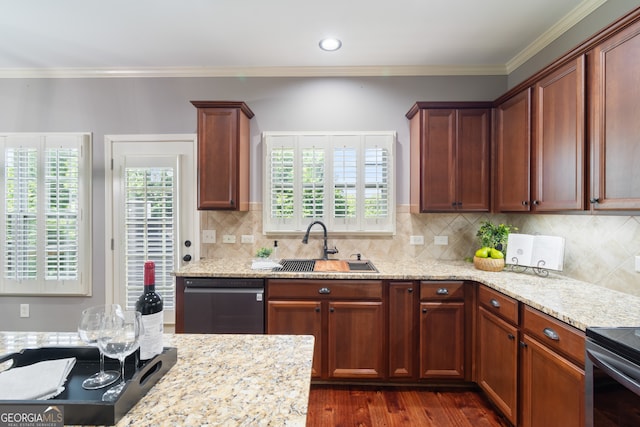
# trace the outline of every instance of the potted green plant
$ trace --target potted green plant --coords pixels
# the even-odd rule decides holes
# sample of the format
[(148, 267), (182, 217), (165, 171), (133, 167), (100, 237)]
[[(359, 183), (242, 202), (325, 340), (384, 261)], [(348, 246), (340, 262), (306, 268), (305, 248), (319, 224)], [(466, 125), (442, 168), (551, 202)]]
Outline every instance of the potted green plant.
[(506, 251), (508, 236), (511, 231), (516, 231), (517, 227), (504, 224), (495, 224), (488, 220), (482, 222), (476, 234), (479, 239), (481, 247), (475, 253), (474, 260), (474, 264), (477, 269), (488, 271), (501, 271), (504, 267), (505, 263), (504, 258)]

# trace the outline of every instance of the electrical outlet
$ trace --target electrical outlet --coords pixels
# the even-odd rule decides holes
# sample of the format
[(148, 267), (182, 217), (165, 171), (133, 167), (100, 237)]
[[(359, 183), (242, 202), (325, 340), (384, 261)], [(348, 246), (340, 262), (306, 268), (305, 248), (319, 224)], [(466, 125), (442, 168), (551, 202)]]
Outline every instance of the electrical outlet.
[(246, 244), (253, 244), (255, 240), (253, 235), (241, 235), (241, 243)]
[(434, 236), (434, 245), (448, 245), (448, 236)]
[(20, 304), (20, 317), (23, 318), (28, 318), (30, 315), (30, 309), (29, 304)]
[(225, 243), (232, 243), (230, 244), (236, 243), (236, 236), (234, 235), (223, 235), (223, 239), (222, 242)]
[(409, 244), (412, 245), (424, 245), (424, 236), (420, 235), (411, 235), (409, 240)]
[(202, 233), (202, 243), (207, 244), (212, 244), (216, 243), (216, 230), (203, 230)]

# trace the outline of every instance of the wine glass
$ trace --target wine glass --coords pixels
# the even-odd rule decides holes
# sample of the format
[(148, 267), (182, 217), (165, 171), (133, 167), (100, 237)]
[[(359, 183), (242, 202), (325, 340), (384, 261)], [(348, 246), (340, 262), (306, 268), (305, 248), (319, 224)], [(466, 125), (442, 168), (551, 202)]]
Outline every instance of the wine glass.
[(98, 339), (98, 347), (103, 351), (106, 356), (113, 358), (117, 358), (120, 362), (121, 373), (120, 378), (120, 383), (111, 388), (104, 393), (102, 399), (104, 401), (112, 402), (116, 400), (126, 384), (124, 370), (126, 357), (131, 354), (138, 348), (140, 336), (143, 328), (140, 312), (134, 311), (125, 311), (118, 306), (113, 308), (105, 314), (102, 320), (102, 327)]
[[(115, 305), (102, 305), (90, 307), (82, 311), (81, 318), (78, 327), (78, 333), (81, 340), (89, 345), (93, 345), (97, 346), (97, 341), (102, 325), (102, 321), (105, 311), (111, 311)], [(104, 371), (104, 354), (99, 348), (100, 356), (100, 371), (85, 379), (82, 384), (82, 387), (89, 390), (98, 389), (113, 384), (119, 377), (119, 372), (115, 371)]]

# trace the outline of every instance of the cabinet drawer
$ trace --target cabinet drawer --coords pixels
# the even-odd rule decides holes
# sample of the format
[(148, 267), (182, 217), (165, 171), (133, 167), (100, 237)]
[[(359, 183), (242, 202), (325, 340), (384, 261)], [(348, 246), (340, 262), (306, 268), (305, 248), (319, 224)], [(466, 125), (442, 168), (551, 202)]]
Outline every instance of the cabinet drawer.
[(329, 298), (334, 299), (338, 298), (343, 299), (382, 299), (382, 281), (374, 280), (329, 280), (287, 279), (283, 280), (280, 279), (276, 280), (269, 280), (267, 283), (267, 298), (290, 299), (318, 299)]
[(523, 329), (525, 333), (529, 334), (537, 339), (545, 345), (562, 354), (578, 363), (579, 366), (584, 367), (585, 357), (585, 340), (583, 332), (561, 321), (530, 307), (526, 306), (523, 312)]
[(517, 325), (519, 320), (518, 309), (518, 301), (514, 299), (496, 291), (485, 286), (480, 286), (479, 289), (478, 299), (480, 304), (484, 306), (488, 311), (501, 317), (511, 323)]
[(464, 282), (460, 281), (438, 281), (438, 282), (422, 281), (420, 287), (420, 300), (460, 300), (464, 299)]

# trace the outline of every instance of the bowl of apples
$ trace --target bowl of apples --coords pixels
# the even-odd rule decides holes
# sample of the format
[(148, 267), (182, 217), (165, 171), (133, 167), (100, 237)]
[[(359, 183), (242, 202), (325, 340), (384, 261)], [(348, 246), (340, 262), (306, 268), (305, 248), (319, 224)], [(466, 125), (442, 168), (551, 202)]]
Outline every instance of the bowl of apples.
[(475, 268), (481, 270), (495, 272), (502, 271), (505, 266), (504, 254), (500, 250), (486, 246), (476, 250), (473, 260)]

